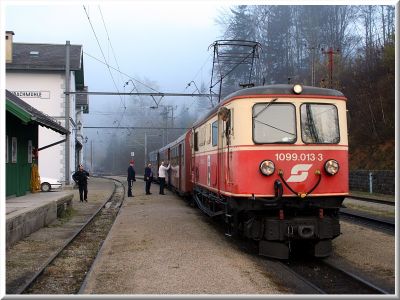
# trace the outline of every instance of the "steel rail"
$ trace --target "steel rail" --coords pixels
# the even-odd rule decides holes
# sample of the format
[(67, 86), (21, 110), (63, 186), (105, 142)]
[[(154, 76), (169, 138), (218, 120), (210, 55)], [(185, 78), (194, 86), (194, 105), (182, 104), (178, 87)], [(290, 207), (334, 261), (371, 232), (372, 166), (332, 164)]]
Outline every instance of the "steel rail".
[(360, 282), (365, 285), (374, 290), (376, 290), (377, 293), (386, 294), (390, 294), (390, 292), (385, 290), (385, 289), (379, 287), (365, 279), (355, 274), (354, 273), (344, 269), (341, 267), (335, 265), (330, 262), (326, 261), (323, 261), (323, 263), (334, 269), (339, 271), (349, 276), (355, 280)]
[[(311, 261), (296, 261), (293, 266), (287, 263), (281, 262), (282, 266), (291, 271), (298, 278), (321, 294), (338, 294), (342, 295), (355, 294), (389, 294), (392, 293), (378, 286), (366, 279), (332, 263), (325, 260), (315, 259)], [(324, 276), (310, 276), (309, 269), (319, 269), (322, 267), (324, 271)], [(327, 287), (326, 288), (318, 286), (319, 285)]]
[[(74, 233), (71, 238), (67, 239), (67, 240), (58, 251), (51, 256), (29, 280), (28, 282), (21, 286), (18, 290), (13, 293), (16, 294), (21, 294), (28, 289), (43, 272), (60, 254), (63, 251), (68, 247), (87, 226), (99, 213), (105, 206), (115, 195), (117, 189), (117, 185), (114, 181), (114, 188), (112, 194), (108, 198), (92, 215), (83, 225), (83, 226)], [(99, 177), (100, 178), (110, 179), (120, 183), (124, 189), (124, 197), (125, 195), (125, 188), (122, 182), (116, 179), (111, 178)], [(96, 177), (95, 175), (91, 177)]]
[(395, 201), (386, 200), (382, 200), (366, 197), (350, 195), (351, 196), (346, 197), (346, 198), (358, 200), (368, 202), (382, 204), (386, 205), (395, 206)]
[(395, 225), (395, 220), (390, 218), (385, 218), (385, 219), (369, 215), (364, 214), (351, 209), (343, 208), (340, 209), (340, 214), (363, 220), (376, 224), (381, 224), (394, 229)]

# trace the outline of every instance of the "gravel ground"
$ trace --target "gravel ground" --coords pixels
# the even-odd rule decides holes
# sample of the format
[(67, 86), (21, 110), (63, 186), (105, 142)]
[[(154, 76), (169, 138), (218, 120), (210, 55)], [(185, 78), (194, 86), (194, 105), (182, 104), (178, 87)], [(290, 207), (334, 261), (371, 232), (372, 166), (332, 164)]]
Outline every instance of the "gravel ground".
[[(259, 260), (232, 245), (225, 238), (199, 210), (189, 207), (185, 202), (168, 191), (166, 196), (157, 195), (158, 185), (152, 187), (154, 194), (150, 196), (144, 195), (144, 183), (139, 181), (134, 184), (134, 198), (127, 198), (113, 227), (81, 290), (85, 294), (288, 294), (292, 293), (289, 289), (274, 283), (279, 269), (269, 270)], [(89, 203), (80, 203), (77, 189), (73, 201), (74, 211), (70, 220), (59, 220), (50, 226), (36, 232), (18, 243), (6, 252), (6, 282), (7, 294), (11, 294), (41, 267), (90, 216), (111, 194), (115, 183), (106, 180), (92, 178), (89, 184)], [(352, 270), (361, 270), (361, 276), (366, 272), (394, 290), (395, 274), (395, 237), (356, 225), (341, 220), (342, 235), (333, 241), (334, 253), (328, 260)], [(387, 215), (394, 214), (394, 207), (384, 208), (376, 204), (345, 199), (345, 205)]]
[(71, 238), (74, 234), (109, 197), (113, 191), (114, 187), (114, 182), (107, 180), (95, 178), (91, 178), (89, 184), (88, 203), (79, 203), (79, 191), (74, 189), (73, 208), (72, 213), (69, 219), (58, 219), (48, 227), (44, 227), (18, 242), (6, 251), (6, 294), (14, 294), (29, 281), (32, 276), (47, 262), (50, 257), (57, 253), (67, 240)]
[(278, 294), (288, 292), (273, 283), (273, 274), (269, 274), (249, 255), (231, 246), (220, 233), (215, 230), (210, 224), (204, 221), (205, 217), (199, 211), (188, 206), (183, 199), (179, 198), (167, 191), (165, 196), (160, 196), (157, 192), (158, 185), (153, 186), (153, 195), (144, 195), (143, 182), (135, 182), (133, 192), (135, 197), (125, 199), (122, 209), (93, 266), (81, 291), (84, 294)]

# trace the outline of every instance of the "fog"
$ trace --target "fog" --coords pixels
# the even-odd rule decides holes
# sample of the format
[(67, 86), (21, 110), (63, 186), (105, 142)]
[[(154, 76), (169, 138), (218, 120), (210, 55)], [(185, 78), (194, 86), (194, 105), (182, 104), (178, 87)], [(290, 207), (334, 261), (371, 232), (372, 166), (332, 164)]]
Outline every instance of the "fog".
[[(49, 43), (65, 44), (68, 39), (73, 44), (83, 45), (83, 59), (85, 83), (90, 91), (129, 92), (198, 93), (197, 86), (209, 86), (212, 63), (212, 51), (208, 51), (208, 46), (221, 36), (220, 28), (215, 21), (219, 12), (227, 8), (227, 4), (214, 2), (150, 1), (111, 1), (98, 4), (74, 2), (70, 5), (62, 5), (51, 3), (47, 5), (27, 5), (23, 3), (7, 2), (3, 11), (5, 18), (5, 30), (15, 31), (14, 42)], [(89, 95), (89, 113), (83, 116), (83, 135), (88, 138), (83, 148), (85, 167), (92, 172), (103, 173), (125, 173), (131, 159), (134, 159), (138, 174), (142, 172), (146, 161), (144, 154), (146, 145), (148, 152), (165, 145), (183, 133), (185, 129), (172, 129), (190, 127), (200, 111), (209, 105), (206, 99), (190, 97), (169, 97), (129, 96), (97, 96)], [(127, 128), (123, 127), (145, 127), (145, 129)], [(109, 129), (89, 127), (115, 127)]]
[[(8, 2), (5, 11), (5, 29), (15, 31), (15, 42), (50, 43), (63, 43), (67, 40), (83, 46), (85, 83), (90, 91), (142, 93), (154, 92), (171, 93), (208, 93), (210, 85), (224, 77), (221, 98), (238, 89), (241, 83), (269, 84), (280, 83), (296, 83), (338, 89), (357, 101), (349, 101), (350, 121), (356, 125), (349, 134), (353, 140), (378, 144), (381, 140), (393, 138), (394, 128), (394, 6), (298, 5), (236, 5), (228, 2), (138, 1), (111, 2), (85, 5), (77, 4), (62, 6), (56, 4), (27, 6)], [(84, 150), (86, 168), (95, 173), (125, 174), (130, 160), (134, 158), (137, 173), (142, 174), (146, 160), (145, 154), (166, 145), (182, 134), (217, 102), (207, 98), (191, 97), (156, 97), (127, 95), (107, 96), (89, 95), (89, 112), (83, 119), (84, 134), (87, 138)], [(213, 82), (211, 78), (214, 56), (211, 44), (220, 39), (257, 41), (261, 47), (253, 66), (241, 65), (231, 73), (232, 65), (215, 65)], [(332, 68), (329, 72), (327, 49), (334, 51)], [(371, 96), (381, 100), (380, 106), (368, 103)], [(235, 53), (238, 49), (228, 48), (225, 54)]]

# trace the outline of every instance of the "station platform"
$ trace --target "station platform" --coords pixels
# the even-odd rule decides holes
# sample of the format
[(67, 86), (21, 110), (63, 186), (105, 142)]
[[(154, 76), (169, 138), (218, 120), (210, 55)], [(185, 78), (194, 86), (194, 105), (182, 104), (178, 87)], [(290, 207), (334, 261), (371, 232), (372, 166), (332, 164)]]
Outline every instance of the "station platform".
[(23, 196), (6, 199), (6, 248), (10, 247), (18, 241), (43, 227), (48, 225), (57, 219), (57, 214), (69, 206), (71, 206), (74, 195), (72, 190), (68, 191), (61, 191), (41, 192), (28, 194)]

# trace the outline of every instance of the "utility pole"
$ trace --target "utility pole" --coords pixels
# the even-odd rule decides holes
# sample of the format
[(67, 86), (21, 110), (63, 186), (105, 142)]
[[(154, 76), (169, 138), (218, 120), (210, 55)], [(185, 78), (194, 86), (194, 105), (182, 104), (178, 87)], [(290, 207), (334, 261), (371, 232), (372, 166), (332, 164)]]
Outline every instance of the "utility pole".
[(336, 54), (337, 54), (341, 51), (338, 49), (335, 51), (334, 52), (332, 47), (330, 47), (328, 51), (324, 51), (324, 48), (321, 49), (322, 53), (324, 54), (328, 54), (329, 56), (328, 68), (329, 70), (329, 88), (333, 88), (333, 55)]
[(312, 55), (311, 68), (311, 86), (315, 86), (315, 47), (313, 46), (310, 48), (312, 52), (311, 51)]
[(91, 141), (91, 171), (93, 174), (93, 138)]
[(70, 41), (66, 41), (66, 54), (65, 77), (65, 127), (67, 131), (66, 135), (65, 148), (65, 184), (68, 185), (70, 184), (70, 136), (69, 131), (70, 131), (69, 127), (70, 107), (70, 94), (69, 96), (70, 88)]
[(147, 132), (145, 132), (144, 141), (144, 166), (147, 166)]

